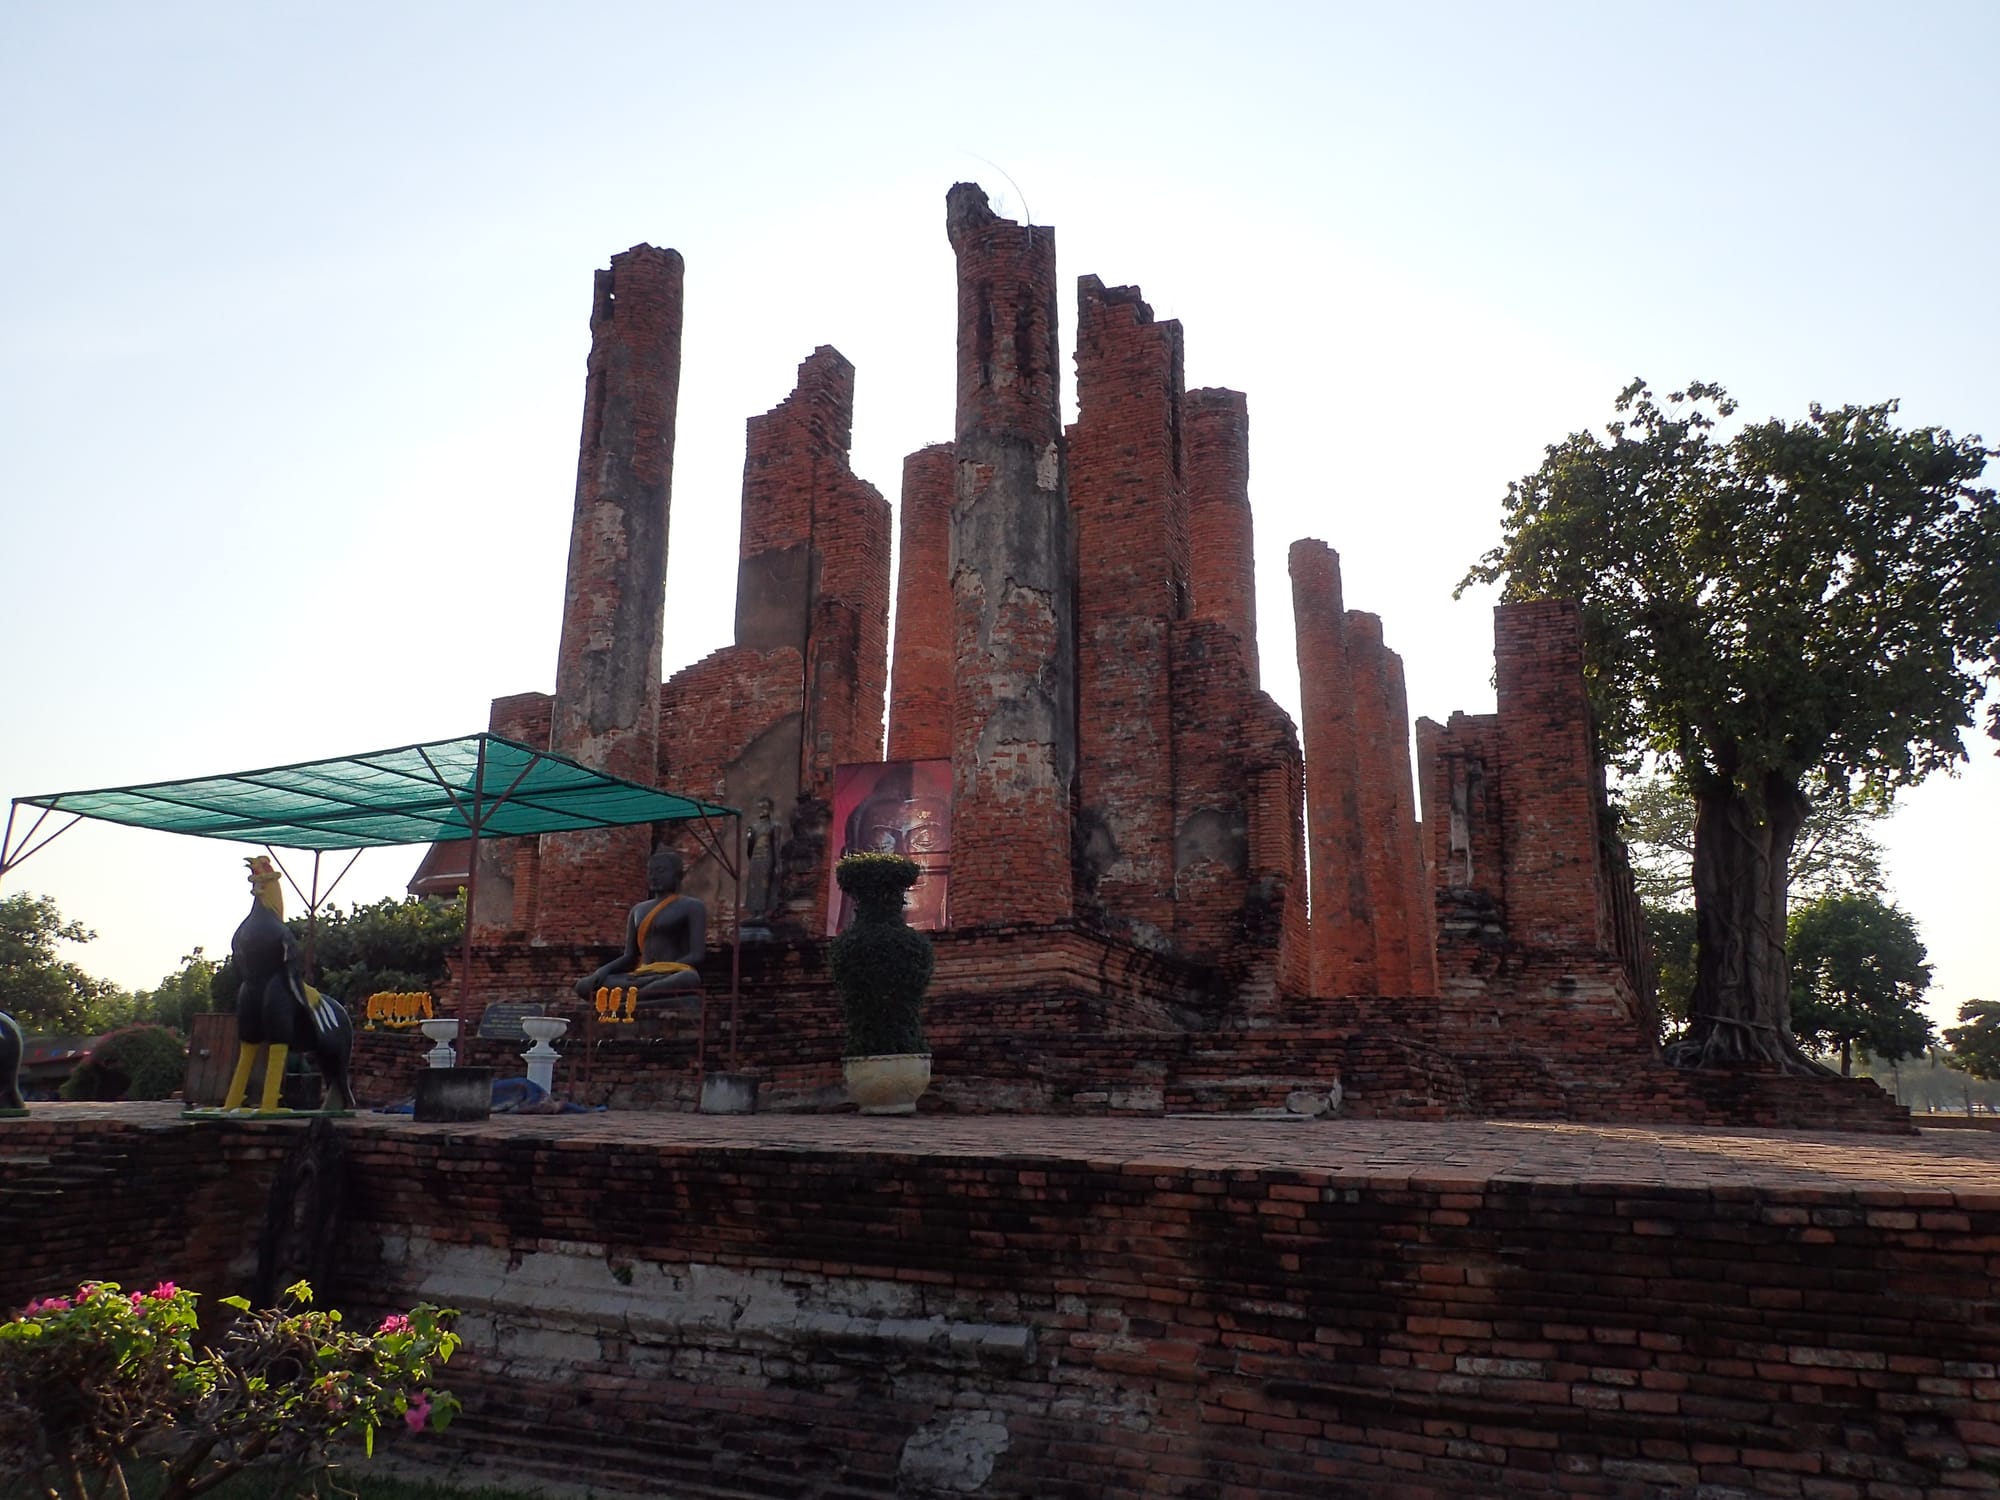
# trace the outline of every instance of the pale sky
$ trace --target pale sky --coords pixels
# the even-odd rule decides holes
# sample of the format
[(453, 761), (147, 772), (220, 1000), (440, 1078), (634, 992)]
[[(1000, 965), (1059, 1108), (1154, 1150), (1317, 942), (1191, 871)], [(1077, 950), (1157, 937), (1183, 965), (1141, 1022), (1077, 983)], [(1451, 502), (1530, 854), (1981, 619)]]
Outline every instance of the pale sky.
[[(240, 769), (480, 729), (491, 696), (552, 687), (593, 269), (640, 240), (684, 253), (687, 299), (665, 658), (669, 672), (728, 640), (745, 419), (783, 399), (805, 354), (830, 342), (858, 365), (854, 467), (894, 499), (903, 453), (952, 435), (953, 285), (942, 200), (953, 180), (982, 181), (1003, 213), (1056, 227), (1068, 347), (1078, 274), (1141, 285), (1158, 314), (1184, 320), (1187, 382), (1249, 393), (1265, 686), (1297, 711), (1286, 546), (1312, 534), (1340, 551), (1349, 606), (1377, 611), (1406, 663), (1413, 714), (1491, 710), (1490, 596), (1449, 597), (1464, 568), (1497, 537), (1503, 491), (1565, 433), (1603, 424), (1625, 379), (1724, 381), (1751, 418), (1896, 396), (1905, 422), (1995, 435), (2000, 423), (1993, 268), (2000, 8), (1988, 4), (1004, 5), (65, 4), (12, 0), (0, 22), (0, 504), (6, 549), (0, 797)], [(6, 878), (100, 932), (75, 958), (128, 987), (152, 986), (196, 943), (221, 952), (247, 901), (240, 846), (84, 824)], [(1888, 831), (1893, 892), (1917, 917), (1937, 967), (1933, 1014), (2000, 992), (1992, 837), (2000, 827), (2000, 759), (1979, 735), (1965, 774), (1912, 792)], [(339, 901), (399, 893), (421, 850), (366, 853)]]

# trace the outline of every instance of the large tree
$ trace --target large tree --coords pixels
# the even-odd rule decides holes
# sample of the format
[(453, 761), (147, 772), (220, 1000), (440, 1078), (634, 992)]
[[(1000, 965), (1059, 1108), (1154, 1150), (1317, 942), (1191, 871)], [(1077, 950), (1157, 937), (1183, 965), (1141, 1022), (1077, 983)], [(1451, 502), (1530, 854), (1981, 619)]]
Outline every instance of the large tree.
[(1869, 893), (1818, 898), (1789, 914), (1787, 955), (1792, 986), (1791, 1018), (1795, 1034), (1808, 1045), (1840, 1054), (1842, 1075), (1851, 1075), (1853, 1049), (1857, 1044), (1871, 1057), (1891, 1062), (1922, 1055), (1933, 1041), (1933, 1027), (1921, 1004), (1933, 973), (1914, 921), (1907, 913)]
[(94, 978), (76, 964), (60, 956), (58, 943), (83, 944), (96, 936), (79, 923), (65, 920), (52, 898), (19, 893), (0, 900), (0, 1010), (12, 1014), (26, 1032), (54, 1034), (94, 1032), (123, 1019), (131, 1004), (114, 983)]
[(2000, 1080), (2000, 1003), (1975, 999), (1962, 1004), (1958, 1014), (1959, 1026), (1944, 1029), (1943, 1038), (1950, 1053), (1950, 1063), (1979, 1079)]
[(1672, 1055), (1686, 1065), (1762, 1062), (1812, 1071), (1791, 1033), (1784, 949), (1789, 865), (1795, 840), (1815, 798), (1892, 790), (1966, 758), (1960, 732), (1971, 724), (1986, 682), (2000, 676), (2000, 501), (1980, 481), (1991, 453), (1978, 438), (1895, 425), (1896, 403), (1811, 410), (1805, 420), (1752, 423), (1725, 439), (1715, 426), (1736, 410), (1722, 387), (1697, 382), (1659, 402), (1642, 381), (1623, 391), (1604, 437), (1580, 432), (1549, 448), (1540, 468), (1508, 488), (1502, 538), (1464, 582), (1501, 582), (1507, 600), (1566, 598), (1579, 602), (1600, 754), (1626, 767), (1654, 753), (1696, 801), (1694, 883), (1698, 947), (1689, 1034)]

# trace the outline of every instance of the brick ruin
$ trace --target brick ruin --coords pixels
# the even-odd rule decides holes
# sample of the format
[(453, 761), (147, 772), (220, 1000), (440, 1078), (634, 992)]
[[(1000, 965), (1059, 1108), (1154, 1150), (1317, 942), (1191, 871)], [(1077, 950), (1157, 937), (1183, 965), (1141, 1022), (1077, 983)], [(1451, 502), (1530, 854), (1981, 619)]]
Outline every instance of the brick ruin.
[[(849, 463), (856, 369), (831, 346), (812, 351), (783, 403), (748, 422), (733, 644), (661, 680), (664, 585), (681, 312), (680, 256), (639, 245), (598, 273), (557, 690), (495, 699), (494, 732), (737, 808), (768, 796), (787, 835), (770, 940), (744, 944), (742, 1045), (770, 1106), (824, 1107), (836, 1098), (839, 1021), (823, 969), (835, 767), (884, 759), (951, 761), (950, 911), (927, 1018), (945, 1107), (1084, 1110), (1242, 1109), (1337, 1097), (1349, 1113), (1764, 1119), (1799, 1107), (1799, 1091), (1774, 1080), (1688, 1081), (1659, 1063), (1643, 927), (1592, 754), (1576, 612), (1559, 602), (1496, 609), (1497, 713), (1417, 720), (1414, 777), (1403, 669), (1376, 615), (1347, 607), (1337, 553), (1309, 538), (1289, 553), (1304, 724), (1297, 727), (1259, 683), (1246, 397), (1228, 389), (1185, 389), (1181, 324), (1156, 318), (1136, 287), (1077, 281), (1077, 421), (1062, 425), (1055, 232), (996, 217), (979, 187), (959, 183), (947, 196), (947, 236), (957, 262), (955, 434), (904, 460), (894, 641), (890, 642), (891, 506)], [(687, 833), (661, 829), (495, 843), (481, 852), (472, 975), (479, 996), (572, 1004), (568, 983), (600, 962), (642, 880), (649, 839), (676, 839), (725, 939), (732, 884)], [(687, 1104), (692, 1039), (670, 1024), (599, 1048), (600, 1084), (624, 1103)], [(1826, 1086), (1809, 1117), (1908, 1128), (1872, 1085)]]

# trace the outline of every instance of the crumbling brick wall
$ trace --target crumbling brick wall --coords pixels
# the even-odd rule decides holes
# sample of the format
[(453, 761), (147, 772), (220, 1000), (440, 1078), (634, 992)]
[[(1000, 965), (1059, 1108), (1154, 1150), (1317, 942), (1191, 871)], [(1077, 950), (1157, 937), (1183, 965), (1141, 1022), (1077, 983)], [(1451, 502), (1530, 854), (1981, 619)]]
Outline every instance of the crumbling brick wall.
[(886, 759), (893, 760), (947, 759), (951, 755), (953, 658), (950, 553), (950, 512), (955, 480), (955, 462), (952, 444), (934, 444), (905, 457), (901, 493), (892, 692)]
[(1072, 912), (1071, 805), (1076, 756), (1074, 587), (1060, 403), (1054, 233), (1048, 226), (1018, 224), (995, 216), (978, 186), (961, 182), (947, 196), (947, 232), (957, 259), (956, 497), (952, 518), (954, 800), (951, 904), (955, 924), (1061, 919)]
[[(549, 748), (591, 766), (643, 784), (655, 776), (671, 482), (681, 347), (683, 261), (677, 252), (640, 244), (618, 256), (596, 277), (575, 501)], [(600, 930), (642, 882), (650, 835), (642, 827), (546, 835), (540, 850), (537, 935), (545, 941), (570, 941)]]
[(1076, 858), (1079, 909), (1144, 946), (1165, 947), (1174, 929), (1175, 813), (1172, 797), (1174, 716), (1170, 634), (1189, 606), (1187, 506), (1181, 471), (1182, 337), (1178, 322), (1157, 322), (1136, 287), (1106, 287), (1094, 276), (1079, 279), (1076, 355), (1079, 419), (1069, 430), (1071, 512), (1076, 543), (1078, 742)]

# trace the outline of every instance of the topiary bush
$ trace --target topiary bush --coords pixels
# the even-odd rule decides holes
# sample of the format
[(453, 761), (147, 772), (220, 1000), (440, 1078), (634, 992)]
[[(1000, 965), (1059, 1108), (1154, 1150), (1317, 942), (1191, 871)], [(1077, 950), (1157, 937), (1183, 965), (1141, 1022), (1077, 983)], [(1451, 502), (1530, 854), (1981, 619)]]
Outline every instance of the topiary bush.
[(158, 1025), (139, 1024), (116, 1029), (99, 1040), (58, 1091), (63, 1099), (78, 1101), (154, 1100), (169, 1098), (181, 1088), (187, 1065), (187, 1047), (175, 1033)]
[(923, 1053), (927, 1050), (921, 1027), (921, 1004), (933, 972), (934, 954), (929, 936), (908, 927), (903, 915), (906, 893), (921, 875), (916, 862), (898, 855), (867, 853), (844, 856), (835, 867), (838, 884), (854, 899), (855, 911), (850, 926), (831, 941), (829, 971), (842, 1002), (847, 1024), (846, 1057)]

